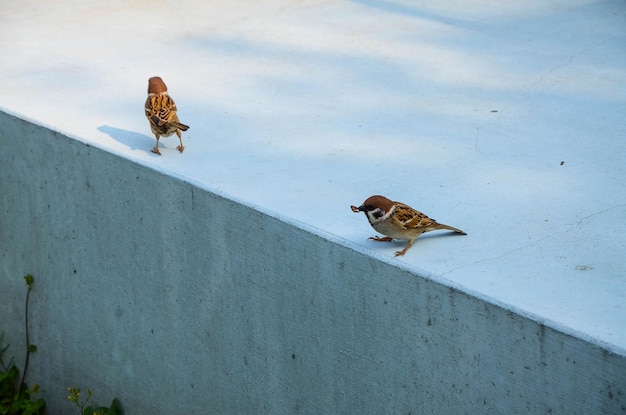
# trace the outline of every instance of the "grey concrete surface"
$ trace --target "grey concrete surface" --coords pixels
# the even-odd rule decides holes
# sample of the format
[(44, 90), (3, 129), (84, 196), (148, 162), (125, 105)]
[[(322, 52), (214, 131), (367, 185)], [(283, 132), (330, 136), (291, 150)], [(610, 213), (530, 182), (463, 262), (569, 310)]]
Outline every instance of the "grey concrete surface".
[[(223, 411), (296, 412), (347, 412), (347, 408), (397, 411), (472, 413), (482, 401), (486, 412), (620, 413), (623, 409), (626, 338), (626, 122), (626, 9), (622, 0), (486, 1), (325, 0), (128, 2), (114, 0), (57, 2), (25, 0), (0, 7), (0, 214), (0, 295), (3, 326), (18, 352), (23, 273), (37, 276), (33, 302), (33, 334), (40, 348), (36, 373), (55, 409), (60, 409), (67, 385), (90, 387), (103, 397), (120, 396), (129, 408), (182, 408), (199, 414), (208, 402)], [(425, 236), (402, 258), (392, 257), (401, 244), (381, 245), (366, 239), (374, 234), (364, 218), (348, 209), (376, 192), (401, 201), (468, 233), (465, 237)], [(183, 136), (187, 150), (178, 155), (175, 139), (162, 139), (163, 157), (149, 153), (155, 143), (142, 111), (148, 78), (162, 75), (178, 104), (180, 119), (192, 127)]]
[(65, 396), (68, 385), (93, 389), (95, 402), (107, 403), (117, 396), (128, 413), (174, 414), (241, 413), (293, 414), (386, 413), (436, 414), (517, 413), (617, 414), (626, 412), (626, 357), (400, 267), (384, 262), (320, 234), (316, 234), (153, 169), (12, 116), (0, 112), (0, 256), (2, 325), (17, 361), (21, 362), (23, 275), (30, 272), (36, 277), (30, 305), (31, 341), (40, 348), (31, 358), (28, 380), (41, 383), (51, 413), (68, 413), (72, 410)]
[[(47, 0), (9, 2), (0, 11), (0, 64), (0, 108), (85, 142), (256, 208), (282, 220), (316, 230), (373, 257), (475, 295), (621, 354), (626, 351), (626, 287), (624, 252), (626, 248), (626, 124), (626, 11), (622, 1), (570, 0), (489, 2), (471, 1), (279, 0), (270, 3), (185, 0), (154, 5), (113, 0), (64, 2), (64, 8)], [(407, 256), (392, 258), (400, 244), (381, 245), (366, 239), (374, 234), (362, 215), (351, 214), (349, 206), (377, 193), (411, 205), (438, 220), (466, 230), (468, 238), (422, 237)], [(181, 119), (192, 127), (184, 134), (186, 153), (176, 153), (176, 139), (162, 139), (163, 158), (149, 152), (155, 143), (142, 111), (149, 76), (162, 75), (176, 100)]]

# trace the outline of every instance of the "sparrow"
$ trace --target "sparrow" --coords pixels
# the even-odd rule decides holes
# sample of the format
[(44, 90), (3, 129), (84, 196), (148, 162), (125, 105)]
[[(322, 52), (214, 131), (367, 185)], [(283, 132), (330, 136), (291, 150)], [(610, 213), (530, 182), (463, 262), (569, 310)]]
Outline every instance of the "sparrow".
[(151, 77), (148, 81), (148, 96), (145, 105), (145, 114), (150, 123), (151, 129), (156, 138), (156, 145), (151, 151), (161, 156), (159, 149), (159, 140), (161, 136), (167, 137), (175, 133), (179, 137), (180, 144), (177, 148), (181, 153), (185, 150), (182, 143), (181, 132), (188, 130), (189, 126), (180, 123), (177, 113), (177, 108), (173, 100), (168, 94), (166, 85), (160, 77)]
[(435, 220), (403, 203), (392, 201), (384, 196), (374, 195), (365, 200), (360, 207), (350, 206), (353, 212), (364, 212), (371, 226), (377, 231), (387, 236), (382, 238), (377, 236), (367, 238), (375, 241), (390, 242), (394, 239), (399, 239), (408, 240), (407, 246), (403, 249), (395, 253), (395, 256), (402, 256), (410, 249), (416, 239), (423, 233), (435, 230), (450, 230), (462, 235), (467, 235), (462, 230), (446, 225), (438, 223)]

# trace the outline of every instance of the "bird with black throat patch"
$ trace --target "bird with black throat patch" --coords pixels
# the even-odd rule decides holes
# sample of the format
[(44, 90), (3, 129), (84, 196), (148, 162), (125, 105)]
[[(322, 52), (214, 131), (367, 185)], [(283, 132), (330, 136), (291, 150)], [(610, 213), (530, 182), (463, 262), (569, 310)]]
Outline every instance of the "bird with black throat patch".
[(386, 236), (381, 238), (376, 236), (368, 238), (375, 241), (384, 242), (391, 242), (395, 239), (406, 240), (409, 241), (405, 248), (395, 253), (395, 256), (402, 256), (410, 249), (416, 239), (423, 233), (436, 230), (449, 230), (461, 235), (467, 235), (462, 230), (446, 225), (438, 223), (423, 213), (416, 210), (405, 204), (393, 201), (383, 196), (375, 195), (366, 199), (360, 207), (351, 206), (351, 210), (356, 213), (360, 212), (364, 212), (371, 226), (378, 232)]
[(181, 131), (189, 130), (189, 126), (181, 123), (178, 118), (176, 105), (173, 99), (169, 96), (166, 85), (160, 77), (151, 77), (148, 81), (148, 96), (145, 105), (145, 114), (150, 124), (151, 129), (156, 139), (156, 145), (151, 151), (156, 154), (161, 155), (159, 148), (159, 140), (161, 136), (166, 137), (176, 134), (178, 136), (180, 144), (177, 148), (181, 154), (185, 148), (182, 142), (182, 135)]

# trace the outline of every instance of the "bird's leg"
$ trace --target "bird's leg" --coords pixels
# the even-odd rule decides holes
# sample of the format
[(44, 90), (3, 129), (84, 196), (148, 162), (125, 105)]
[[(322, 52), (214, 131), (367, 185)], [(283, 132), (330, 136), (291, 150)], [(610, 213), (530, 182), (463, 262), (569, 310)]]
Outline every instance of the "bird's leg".
[(368, 240), (373, 240), (379, 242), (392, 242), (393, 240), (393, 238), (389, 237), (381, 237), (383, 238), (376, 236), (368, 238)]
[(151, 150), (152, 152), (158, 155), (161, 155), (159, 148), (158, 149), (159, 139), (160, 138), (157, 134), (156, 139), (156, 143), (155, 147)]
[(179, 131), (177, 128), (176, 133), (179, 139), (180, 144), (177, 148), (181, 154), (183, 152), (185, 147), (183, 145), (182, 140), (182, 136), (180, 130)]
[(398, 256), (402, 256), (410, 249), (413, 244), (414, 240), (409, 240), (408, 243), (405, 248), (401, 250), (396, 252), (395, 254), (396, 258)]

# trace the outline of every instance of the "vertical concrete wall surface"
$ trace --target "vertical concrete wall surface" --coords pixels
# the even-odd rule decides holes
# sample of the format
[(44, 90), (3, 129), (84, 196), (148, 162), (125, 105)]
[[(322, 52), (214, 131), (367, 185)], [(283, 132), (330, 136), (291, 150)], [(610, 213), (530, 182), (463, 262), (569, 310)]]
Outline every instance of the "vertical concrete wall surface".
[[(622, 0), (563, 0), (532, 2), (326, 0), (126, 2), (115, 0), (54, 2), (29, 0), (4, 4), (0, 11), (0, 238), (0, 325), (7, 358), (24, 361), (24, 274), (35, 276), (29, 311), (30, 341), (39, 348), (30, 358), (27, 382), (40, 384), (50, 414), (72, 413), (67, 387), (91, 388), (94, 403), (105, 405), (117, 396), (127, 414), (626, 414), (626, 123), (626, 10)], [(465, 237), (437, 231), (421, 236), (403, 257), (394, 257), (404, 242), (378, 243), (364, 215), (349, 210), (375, 193), (404, 202), (440, 221), (468, 232)], [(184, 153), (177, 152), (177, 137), (162, 137), (160, 157), (150, 151), (155, 141), (144, 113), (147, 79), (161, 75), (176, 102), (180, 120), (191, 127), (183, 133)]]
[[(40, 348), (32, 358), (29, 379), (46, 381), (45, 396), (53, 413), (64, 408), (64, 388), (81, 381), (107, 399), (117, 395), (129, 413), (173, 414), (238, 413), (614, 413), (625, 412), (626, 358), (469, 295), (377, 260), (245, 206), (72, 139), (5, 114), (0, 114), (2, 177), (2, 321), (12, 352), (19, 356), (23, 333), (22, 311), (25, 286), (21, 276), (27, 272), (37, 276), (30, 306), (31, 342)], [(9, 137), (29, 137), (15, 142)]]

